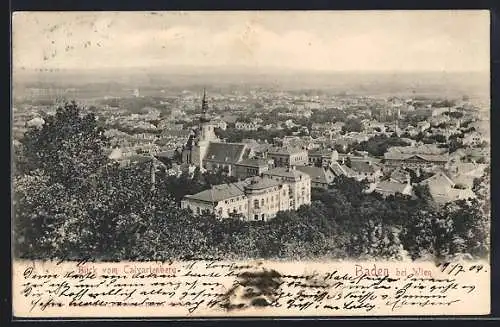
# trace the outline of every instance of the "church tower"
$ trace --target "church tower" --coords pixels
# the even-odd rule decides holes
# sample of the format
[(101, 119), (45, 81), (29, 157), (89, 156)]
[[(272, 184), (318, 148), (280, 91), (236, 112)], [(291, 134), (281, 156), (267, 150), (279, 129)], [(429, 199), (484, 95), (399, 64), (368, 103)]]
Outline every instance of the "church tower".
[(207, 152), (210, 142), (217, 142), (219, 140), (215, 134), (215, 126), (210, 123), (210, 118), (208, 114), (208, 103), (205, 90), (204, 88), (201, 106), (201, 116), (200, 116), (198, 128), (195, 135), (191, 136), (187, 147), (183, 152), (183, 162), (193, 164), (201, 168), (203, 165), (203, 160)]
[(199, 122), (199, 141), (216, 141), (218, 140), (214, 130), (215, 126), (210, 123), (210, 118), (208, 114), (208, 103), (206, 97), (206, 91), (204, 88), (203, 94), (201, 110), (201, 114)]

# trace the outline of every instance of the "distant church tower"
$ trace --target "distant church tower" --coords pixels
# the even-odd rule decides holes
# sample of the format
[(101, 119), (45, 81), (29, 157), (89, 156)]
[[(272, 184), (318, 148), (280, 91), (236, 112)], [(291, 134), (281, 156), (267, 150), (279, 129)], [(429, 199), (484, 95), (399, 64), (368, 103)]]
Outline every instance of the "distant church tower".
[(191, 135), (185, 148), (182, 154), (182, 162), (185, 163), (193, 164), (199, 167), (203, 167), (203, 159), (205, 156), (209, 146), (210, 142), (217, 142), (219, 140), (215, 134), (215, 126), (210, 123), (210, 118), (208, 114), (208, 103), (206, 97), (206, 91), (204, 88), (201, 109), (201, 114), (198, 127), (194, 135)]
[(217, 141), (217, 136), (215, 135), (214, 126), (210, 122), (211, 120), (208, 114), (208, 103), (206, 97), (206, 91), (204, 88), (203, 94), (201, 112), (199, 127), (200, 134), (199, 137), (199, 141)]

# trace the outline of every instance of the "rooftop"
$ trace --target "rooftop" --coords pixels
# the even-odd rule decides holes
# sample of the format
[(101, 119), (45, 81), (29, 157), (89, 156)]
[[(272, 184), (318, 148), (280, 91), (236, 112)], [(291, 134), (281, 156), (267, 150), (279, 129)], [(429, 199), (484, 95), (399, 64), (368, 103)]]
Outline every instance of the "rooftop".
[(235, 197), (245, 195), (243, 190), (244, 184), (242, 183), (234, 183), (230, 184), (224, 184), (212, 186), (212, 188), (198, 193), (193, 195), (186, 195), (185, 198), (197, 200), (205, 202), (212, 202), (212, 203), (221, 201)]
[(288, 155), (297, 153), (305, 151), (305, 150), (295, 147), (282, 147), (278, 148), (272, 148), (268, 150), (268, 154)]
[(407, 153), (391, 152), (386, 152), (384, 155), (384, 159), (395, 160), (421, 159), (422, 160), (426, 161), (443, 162), (447, 162), (449, 159), (447, 155), (427, 154), (411, 154)]
[(390, 173), (390, 178), (400, 183), (406, 183), (409, 176), (409, 173), (406, 171), (400, 168), (397, 168)]
[(308, 155), (311, 156), (331, 156), (334, 151), (335, 150), (323, 149), (321, 150), (312, 150), (308, 151)]
[(404, 184), (396, 182), (384, 181), (381, 182), (376, 185), (375, 190), (376, 191), (378, 191), (386, 193), (401, 193), (403, 194), (408, 185), (409, 184)]
[(307, 174), (311, 177), (311, 181), (317, 183), (328, 184), (333, 181), (334, 176), (332, 172), (323, 168), (319, 167), (307, 166), (297, 166), (297, 168), (296, 169), (302, 172)]
[(221, 162), (229, 162), (233, 163), (238, 162), (243, 155), (245, 148), (245, 144), (237, 143), (228, 143), (210, 142), (205, 158), (207, 160), (211, 160)]
[(243, 160), (237, 163), (237, 165), (255, 167), (264, 167), (268, 166), (268, 164), (267, 160), (261, 159), (245, 159), (247, 160)]
[(264, 175), (271, 176), (275, 176), (282, 177), (291, 178), (295, 180), (298, 180), (304, 177), (309, 177), (308, 175), (296, 169), (290, 168), (281, 167), (277, 167), (277, 168), (272, 169), (263, 173)]
[(283, 185), (278, 181), (268, 178), (252, 177), (245, 180), (245, 184), (244, 188), (250, 190), (255, 190), (266, 189), (271, 187)]
[(432, 176), (420, 182), (419, 184), (427, 184), (431, 182), (436, 181), (440, 184), (442, 185), (447, 184), (451, 187), (455, 186), (455, 182), (443, 172), (441, 171)]

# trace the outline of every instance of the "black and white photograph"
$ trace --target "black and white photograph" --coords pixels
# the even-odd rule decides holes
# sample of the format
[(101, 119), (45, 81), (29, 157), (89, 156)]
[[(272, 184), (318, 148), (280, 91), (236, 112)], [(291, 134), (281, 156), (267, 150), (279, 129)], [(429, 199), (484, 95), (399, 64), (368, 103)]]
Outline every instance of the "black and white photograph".
[[(78, 262), (82, 275), (89, 263), (208, 262), (244, 262), (376, 262), (368, 267), (353, 264), (352, 275), (375, 276), (388, 275), (377, 262), (442, 264), (490, 259), (490, 12), (469, 10), (417, 11), (406, 11), (70, 12), (14, 12), (12, 19), (12, 147), (13, 259), (20, 262)], [(253, 301), (255, 307), (278, 303), (285, 293), (264, 292), (268, 300)], [(32, 303), (29, 307), (57, 308), (57, 299)], [(279, 286), (287, 276), (272, 270), (269, 275)], [(24, 270), (24, 279), (34, 277), (36, 273)], [(368, 308), (367, 299), (355, 308)], [(179, 265), (176, 276), (186, 276)], [(463, 271), (481, 270), (463, 265)]]

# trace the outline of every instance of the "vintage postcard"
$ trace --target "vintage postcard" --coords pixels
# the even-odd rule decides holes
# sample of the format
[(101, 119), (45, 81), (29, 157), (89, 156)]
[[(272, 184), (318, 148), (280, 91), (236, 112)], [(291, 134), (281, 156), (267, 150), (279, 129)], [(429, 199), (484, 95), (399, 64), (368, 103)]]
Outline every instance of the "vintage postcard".
[(84, 12), (15, 12), (12, 18), (12, 91), (13, 315), (18, 318), (139, 317), (318, 316), (485, 315), (490, 313), (490, 19), (489, 11), (440, 11)]

